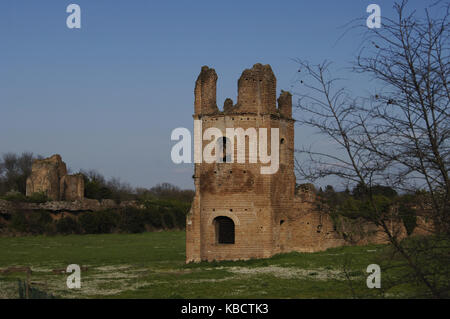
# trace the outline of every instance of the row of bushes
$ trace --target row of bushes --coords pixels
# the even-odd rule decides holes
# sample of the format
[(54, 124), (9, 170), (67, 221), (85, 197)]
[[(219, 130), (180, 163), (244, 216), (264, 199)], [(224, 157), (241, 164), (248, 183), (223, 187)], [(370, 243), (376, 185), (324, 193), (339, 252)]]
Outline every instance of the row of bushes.
[(66, 216), (54, 221), (49, 212), (44, 210), (31, 212), (30, 213), (20, 212), (12, 214), (9, 223), (2, 226), (13, 233), (42, 234), (89, 234), (112, 233), (138, 233), (155, 230), (164, 229), (184, 229), (187, 210), (180, 207), (171, 207), (155, 206), (150, 208), (140, 209), (130, 207), (119, 210), (107, 210), (95, 212), (84, 212), (75, 217)]
[(39, 203), (44, 203), (50, 201), (50, 200), (46, 194), (42, 192), (36, 192), (29, 196), (27, 196), (19, 192), (13, 191), (11, 191), (2, 196), (0, 196), (0, 200), (1, 199), (13, 202), (18, 202)]

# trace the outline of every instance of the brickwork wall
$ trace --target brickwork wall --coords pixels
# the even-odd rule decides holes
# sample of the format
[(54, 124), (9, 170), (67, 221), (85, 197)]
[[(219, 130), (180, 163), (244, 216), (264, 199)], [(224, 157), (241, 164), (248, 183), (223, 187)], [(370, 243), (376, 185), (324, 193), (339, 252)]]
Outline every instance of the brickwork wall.
[[(209, 128), (218, 128), (224, 136), (227, 128), (257, 129), (266, 127), (269, 142), (271, 139), (270, 128), (279, 128), (279, 138), (280, 162), (278, 171), (274, 174), (261, 174), (260, 167), (269, 165), (259, 162), (250, 164), (249, 149), (249, 138), (246, 138), (245, 163), (237, 163), (237, 138), (233, 148), (235, 157), (233, 163), (195, 163), (194, 179), (196, 192), (190, 212), (187, 217), (186, 234), (186, 261), (191, 262), (219, 260), (232, 260), (269, 257), (277, 253), (293, 251), (312, 252), (349, 244), (337, 229), (330, 217), (317, 211), (314, 205), (315, 196), (313, 191), (307, 188), (301, 191), (299, 196), (295, 196), (294, 153), (294, 121), (292, 117), (292, 94), (282, 91), (280, 97), (276, 100), (276, 79), (269, 65), (256, 64), (250, 69), (244, 70), (238, 82), (238, 100), (235, 106), (230, 98), (225, 100), (223, 112), (218, 109), (216, 103), (216, 88), (217, 76), (215, 70), (204, 66), (196, 82), (195, 95), (194, 120), (202, 120), (202, 134)], [(214, 218), (224, 216), (233, 220), (235, 227), (235, 244), (218, 244)], [(365, 231), (372, 235), (356, 240), (355, 244), (363, 244), (369, 242), (386, 242), (386, 238), (380, 235), (380, 229), (367, 229), (366, 225), (362, 225)], [(212, 141), (203, 141), (203, 150), (208, 144)], [(267, 153), (271, 153), (270, 141)]]
[[(268, 142), (272, 138), (270, 128), (279, 128), (280, 165), (277, 174), (261, 174), (260, 168), (271, 164), (251, 163), (248, 145), (250, 139), (246, 137), (245, 163), (237, 163), (237, 139), (232, 141), (235, 158), (233, 163), (207, 163), (195, 164), (195, 179), (196, 193), (191, 210), (187, 218), (186, 257), (188, 261), (259, 258), (269, 257), (278, 251), (279, 233), (278, 225), (281, 216), (292, 210), (295, 180), (293, 169), (293, 121), (290, 117), (290, 113), (285, 111), (282, 118), (276, 106), (276, 80), (269, 65), (254, 64), (253, 68), (245, 70), (238, 81), (238, 102), (235, 106), (230, 98), (225, 101), (224, 113), (216, 109), (215, 88), (217, 77), (213, 69), (203, 67), (196, 83), (195, 94), (195, 110), (194, 119), (202, 119), (202, 132), (211, 127), (219, 128), (224, 136), (227, 128), (255, 128), (258, 134), (261, 127), (267, 129)], [(215, 235), (214, 218), (223, 215), (232, 219), (235, 225), (235, 244), (219, 244)], [(290, 95), (284, 93), (282, 99), (283, 108), (289, 104)], [(268, 154), (272, 153), (270, 143), (268, 143)], [(210, 142), (203, 141), (203, 148)], [(209, 105), (203, 104), (207, 100)]]

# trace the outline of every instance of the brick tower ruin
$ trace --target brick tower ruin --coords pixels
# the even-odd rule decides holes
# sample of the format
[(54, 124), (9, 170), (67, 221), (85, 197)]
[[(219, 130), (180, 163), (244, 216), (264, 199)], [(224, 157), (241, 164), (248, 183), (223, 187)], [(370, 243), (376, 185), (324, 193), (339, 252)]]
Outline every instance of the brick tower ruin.
[[(216, 83), (218, 78), (214, 69), (204, 66), (196, 81), (194, 122), (201, 122), (200, 139), (205, 139), (204, 131), (216, 127), (223, 136), (222, 145), (229, 145), (219, 157), (224, 156), (222, 161), (208, 162), (196, 162), (194, 175), (195, 185), (195, 196), (186, 221), (186, 262), (193, 262), (219, 260), (231, 260), (272, 257), (274, 254), (293, 251), (306, 252), (313, 252), (344, 245), (358, 245), (372, 243), (386, 243), (388, 239), (381, 228), (367, 223), (341, 220), (337, 223), (327, 214), (320, 210), (316, 204), (316, 193), (312, 184), (302, 184), (296, 189), (296, 181), (294, 173), (294, 121), (292, 117), (292, 97), (290, 93), (281, 91), (280, 97), (276, 100), (276, 79), (269, 65), (256, 64), (250, 69), (244, 70), (238, 82), (238, 102), (234, 105), (232, 99), (226, 99), (222, 111), (218, 109), (216, 102)], [(240, 128), (246, 131), (251, 128), (260, 129), (267, 129), (267, 138), (271, 141), (271, 129), (278, 129), (279, 134), (277, 144), (268, 144), (269, 154), (274, 145), (279, 146), (279, 167), (275, 174), (261, 174), (261, 168), (267, 164), (249, 161), (250, 147), (250, 137), (245, 135), (245, 144), (236, 143), (237, 137), (227, 141), (229, 137), (226, 131), (230, 128)], [(232, 154), (238, 153), (238, 149), (245, 152), (245, 162), (227, 161), (228, 151)], [(407, 235), (403, 223), (394, 221), (390, 225), (403, 237)], [(209, 145), (202, 142), (201, 152)]]
[[(219, 128), (225, 136), (225, 128), (241, 128), (245, 130), (249, 128), (267, 128), (268, 140), (272, 128), (279, 128), (279, 168), (275, 174), (260, 174), (261, 163), (249, 163), (249, 151), (245, 152), (245, 163), (196, 163), (194, 176), (196, 192), (192, 207), (187, 219), (186, 258), (187, 262), (207, 260), (243, 259), (269, 257), (280, 251), (280, 226), (286, 218), (286, 213), (292, 211), (295, 185), (293, 150), (294, 146), (294, 121), (292, 117), (292, 97), (290, 93), (282, 91), (280, 97), (276, 100), (276, 79), (269, 65), (256, 64), (250, 69), (245, 69), (238, 82), (238, 97), (235, 106), (231, 99), (226, 99), (222, 112), (218, 108), (216, 102), (216, 83), (218, 78), (214, 69), (203, 66), (196, 82), (195, 91), (195, 112), (193, 116), (195, 120), (201, 120), (202, 132), (211, 127)], [(235, 148), (231, 151), (237, 152), (237, 143), (233, 143)]]

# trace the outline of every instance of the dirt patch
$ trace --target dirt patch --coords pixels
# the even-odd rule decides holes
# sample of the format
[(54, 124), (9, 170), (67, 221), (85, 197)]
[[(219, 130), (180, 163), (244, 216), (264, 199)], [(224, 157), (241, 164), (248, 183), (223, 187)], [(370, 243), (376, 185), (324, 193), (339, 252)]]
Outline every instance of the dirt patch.
[(327, 280), (331, 279), (344, 280), (345, 278), (344, 274), (340, 271), (320, 268), (312, 269), (305, 269), (290, 267), (270, 266), (265, 267), (258, 267), (254, 268), (240, 267), (221, 267), (215, 269), (219, 269), (221, 268), (225, 270), (235, 274), (246, 275), (256, 275), (267, 274), (272, 275), (276, 277), (285, 279), (300, 278), (307, 278), (319, 280)]

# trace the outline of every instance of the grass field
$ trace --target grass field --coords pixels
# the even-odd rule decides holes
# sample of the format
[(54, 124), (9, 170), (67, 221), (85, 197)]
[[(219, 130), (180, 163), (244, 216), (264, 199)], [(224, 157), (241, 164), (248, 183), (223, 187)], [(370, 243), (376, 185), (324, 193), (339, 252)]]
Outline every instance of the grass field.
[[(317, 253), (293, 253), (277, 255), (269, 259), (230, 262), (232, 261), (194, 264), (185, 265), (185, 234), (182, 230), (136, 234), (75, 235), (63, 236), (44, 236), (0, 238), (0, 269), (11, 267), (28, 266), (32, 268), (31, 283), (38, 288), (63, 298), (329, 298), (380, 297), (380, 289), (368, 289), (366, 285), (366, 269), (369, 264), (376, 263), (382, 258), (383, 246), (377, 245), (336, 248)], [(0, 274), (0, 298), (18, 298), (17, 278), (26, 279), (25, 273)], [(81, 272), (81, 289), (68, 289), (66, 285), (67, 274), (52, 272), (56, 269), (64, 269), (70, 264), (77, 264), (88, 268)], [(386, 297), (408, 297), (408, 289), (387, 291)]]

